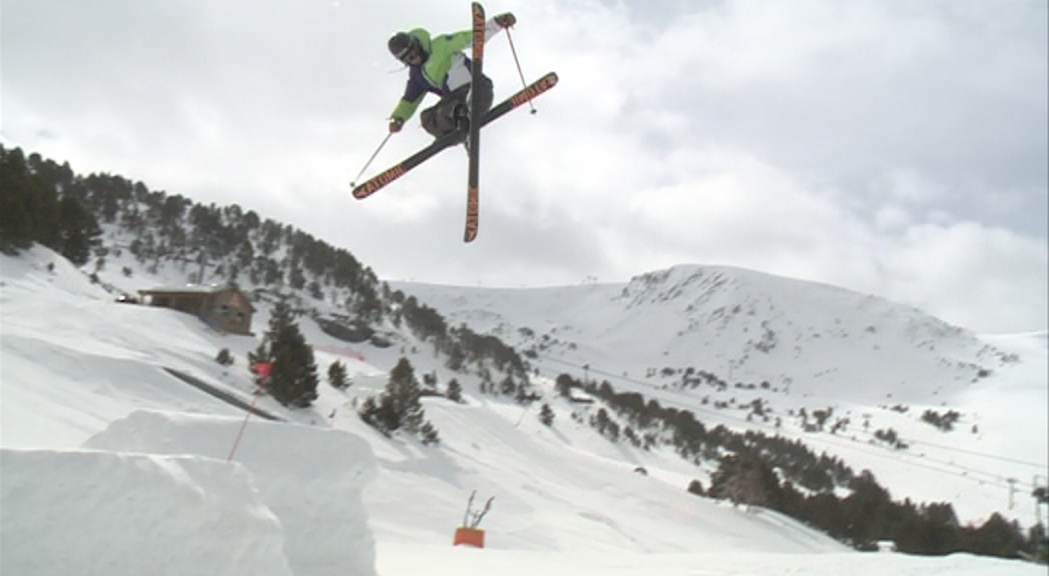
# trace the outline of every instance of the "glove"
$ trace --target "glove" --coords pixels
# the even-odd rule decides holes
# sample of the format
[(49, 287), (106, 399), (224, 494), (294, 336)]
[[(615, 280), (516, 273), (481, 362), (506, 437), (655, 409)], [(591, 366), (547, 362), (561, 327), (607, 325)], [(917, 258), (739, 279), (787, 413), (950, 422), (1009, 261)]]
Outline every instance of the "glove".
[(494, 22), (502, 28), (508, 28), (513, 27), (516, 23), (516, 17), (512, 13), (506, 12), (508, 13), (501, 14), (494, 17)]
[(403, 120), (396, 118), (392, 118), (389, 123), (389, 133), (397, 133), (402, 129), (404, 122)]

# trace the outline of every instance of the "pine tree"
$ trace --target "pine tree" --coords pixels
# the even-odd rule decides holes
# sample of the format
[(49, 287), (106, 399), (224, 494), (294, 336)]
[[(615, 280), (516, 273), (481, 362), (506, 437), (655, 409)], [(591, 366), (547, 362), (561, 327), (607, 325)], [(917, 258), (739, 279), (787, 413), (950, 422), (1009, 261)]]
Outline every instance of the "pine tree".
[(56, 190), (30, 171), (21, 149), (17, 148), (9, 151), (0, 146), (0, 251), (13, 254), (30, 247), (34, 241), (58, 249), (57, 234), (59, 227), (58, 200)]
[(394, 411), (397, 415), (401, 425), (410, 433), (418, 432), (423, 422), (424, 413), (420, 400), (420, 388), (414, 374), (414, 370), (407, 358), (402, 357), (397, 364), (391, 371), (386, 390), (387, 395), (392, 399)]
[(0, 208), (0, 251), (11, 254), (16, 254), (21, 250), (30, 247), (34, 239), (34, 218), (31, 202), (33, 194), (29, 189), (28, 175), (24, 157), (19, 149), (9, 152), (5, 151), (0, 159)]
[(509, 374), (500, 382), (500, 394), (508, 396), (512, 395), (517, 391), (517, 386), (513, 379)]
[(289, 305), (282, 300), (273, 308), (266, 337), (270, 345), (270, 356), (273, 362), (269, 386), (269, 393), (282, 404), (302, 408), (310, 406), (317, 397), (317, 387), (319, 380), (312, 349), (306, 342), (296, 323)]
[(360, 418), (367, 424), (378, 430), (388, 437), (391, 433), (385, 426), (380, 416), (380, 408), (375, 398), (370, 396), (365, 399), (358, 411)]
[(449, 346), (447, 353), (446, 367), (453, 371), (457, 371), (461, 370), (466, 361), (466, 354), (462, 347), (458, 343), (454, 343)]
[(757, 457), (747, 454), (728, 454), (720, 460), (718, 468), (711, 476), (711, 484), (708, 495), (718, 498), (728, 498), (735, 504), (755, 505), (773, 507), (778, 502), (780, 493), (779, 481), (775, 473), (766, 462)]
[(425, 415), (420, 399), (420, 388), (414, 374), (414, 370), (407, 358), (402, 357), (390, 373), (390, 377), (384, 390), (377, 400), (371, 397), (365, 400), (359, 413), (363, 421), (374, 427), (387, 436), (398, 430), (402, 429), (421, 438), (424, 445), (438, 443), (437, 429), (430, 422), (425, 420)]
[(1024, 548), (1025, 540), (1017, 522), (1014, 520), (1010, 522), (995, 511), (985, 523), (975, 530), (971, 529), (965, 530), (962, 537), (964, 542), (963, 549), (977, 554), (1013, 558), (1017, 556), (1017, 551)]
[(556, 379), (555, 384), (555, 388), (558, 394), (566, 398), (571, 397), (571, 390), (574, 384), (573, 380), (570, 375), (562, 373)]
[(423, 423), (423, 424), (419, 432), (421, 438), (424, 445), (436, 444), (439, 443), (439, 439), (437, 429), (433, 426), (431, 422), (427, 421)]
[(550, 406), (546, 403), (544, 403), (541, 408), (539, 415), (540, 421), (546, 426), (550, 427), (554, 421), (555, 415)]
[(446, 397), (452, 401), (458, 403), (462, 402), (462, 388), (459, 382), (454, 378), (447, 384)]
[(342, 362), (336, 361), (329, 366), (328, 375), (329, 383), (334, 387), (343, 391), (351, 385), (347, 377), (347, 372), (345, 366)]
[(59, 232), (61, 239), (61, 245), (57, 248), (61, 254), (77, 266), (82, 266), (89, 261), (92, 248), (100, 244), (101, 229), (93, 214), (74, 196), (66, 194), (59, 203)]

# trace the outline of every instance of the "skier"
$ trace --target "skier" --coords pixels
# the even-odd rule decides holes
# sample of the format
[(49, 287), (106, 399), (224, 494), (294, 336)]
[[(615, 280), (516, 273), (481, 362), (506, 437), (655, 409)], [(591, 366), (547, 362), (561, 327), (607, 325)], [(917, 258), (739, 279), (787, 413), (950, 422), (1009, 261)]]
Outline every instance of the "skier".
[[(478, 106), (483, 113), (491, 107), (493, 100), (493, 84), (487, 76), (483, 76), (471, 98), (471, 60), (461, 51), (472, 44), (472, 29), (433, 37), (425, 29), (417, 28), (407, 32), (398, 32), (388, 40), (388, 48), (393, 56), (409, 68), (409, 76), (403, 96), (390, 116), (389, 131), (395, 133), (401, 130), (405, 122), (414, 114), (428, 91), (442, 97), (434, 106), (421, 111), (421, 121), (424, 129), (436, 138), (460, 130), (466, 140), (469, 116), (468, 105)], [(503, 13), (486, 22), (485, 37), (486, 42), (502, 29), (511, 27), (517, 22), (513, 13)]]

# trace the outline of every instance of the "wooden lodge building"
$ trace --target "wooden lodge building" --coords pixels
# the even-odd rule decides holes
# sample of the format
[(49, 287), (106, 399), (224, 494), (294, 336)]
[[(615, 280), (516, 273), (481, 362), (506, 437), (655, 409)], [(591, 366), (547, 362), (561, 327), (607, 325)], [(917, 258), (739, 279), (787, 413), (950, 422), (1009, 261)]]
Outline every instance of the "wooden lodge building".
[(225, 332), (242, 335), (251, 335), (251, 321), (255, 309), (246, 295), (238, 289), (226, 286), (204, 286), (190, 285), (185, 287), (171, 288), (158, 288), (138, 291), (144, 304), (178, 310), (196, 316), (213, 328)]

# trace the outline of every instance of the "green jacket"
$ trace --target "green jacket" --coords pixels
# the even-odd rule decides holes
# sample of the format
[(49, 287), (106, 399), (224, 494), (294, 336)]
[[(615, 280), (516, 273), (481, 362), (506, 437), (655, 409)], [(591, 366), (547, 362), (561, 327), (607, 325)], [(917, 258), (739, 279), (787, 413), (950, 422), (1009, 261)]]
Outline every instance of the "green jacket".
[[(391, 114), (391, 118), (405, 121), (412, 117), (428, 92), (442, 97), (471, 81), (470, 60), (462, 51), (472, 45), (472, 30), (466, 30), (454, 33), (439, 35), (433, 38), (424, 28), (410, 30), (409, 34), (418, 38), (423, 49), (428, 55), (422, 64), (409, 66), (409, 78), (403, 95)], [(492, 19), (486, 22), (485, 38), (486, 42), (501, 29)]]

